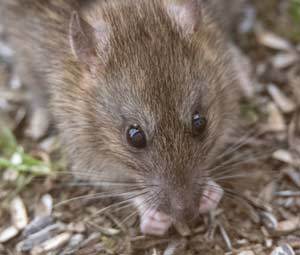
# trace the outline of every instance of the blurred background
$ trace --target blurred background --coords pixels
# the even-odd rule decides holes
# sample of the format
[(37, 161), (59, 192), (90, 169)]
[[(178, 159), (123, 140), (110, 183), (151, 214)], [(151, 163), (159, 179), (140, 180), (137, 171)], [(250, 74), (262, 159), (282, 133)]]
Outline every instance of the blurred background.
[(252, 171), (255, 182), (236, 180), (238, 186), (243, 186), (242, 195), (225, 198), (219, 210), (213, 214), (202, 219), (196, 227), (178, 226), (168, 238), (151, 238), (140, 235), (137, 225), (138, 217), (133, 217), (124, 223), (122, 219), (128, 215), (128, 211), (107, 211), (94, 217), (95, 212), (111, 203), (110, 199), (96, 202), (92, 199), (71, 199), (96, 193), (93, 188), (75, 185), (67, 171), (67, 166), (60, 149), (59, 139), (54, 127), (48, 133), (44, 127), (46, 123), (42, 112), (31, 116), (27, 103), (30, 97), (20, 77), (15, 72), (14, 50), (5, 41), (5, 28), (0, 24), (0, 214), (0, 254), (167, 254), (234, 254), (247, 255), (260, 254), (285, 255), (300, 254), (300, 7), (300, 0), (251, 0), (244, 5), (232, 31), (232, 38), (239, 61), (239, 66), (244, 70), (242, 88), (243, 95), (240, 101), (240, 113), (243, 139), (238, 152), (240, 156), (238, 169)]

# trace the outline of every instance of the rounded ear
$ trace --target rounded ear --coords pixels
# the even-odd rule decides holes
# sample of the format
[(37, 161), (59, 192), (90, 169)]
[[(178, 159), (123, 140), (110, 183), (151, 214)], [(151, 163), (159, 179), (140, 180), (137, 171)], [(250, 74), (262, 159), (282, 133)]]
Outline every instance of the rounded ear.
[(85, 21), (81, 18), (79, 16), (77, 12), (73, 12), (71, 18), (69, 29), (69, 40), (72, 52), (75, 57), (78, 61), (81, 61), (87, 64), (96, 56), (94, 37), (94, 35), (93, 37), (94, 32), (93, 28)]
[(69, 41), (72, 52), (74, 56), (78, 61), (83, 63), (89, 66), (96, 64), (97, 60), (103, 61), (107, 50), (109, 35), (106, 23), (97, 21), (97, 23), (93, 26), (80, 17), (77, 12), (73, 12), (71, 18), (69, 28)]
[(166, 4), (168, 13), (169, 15), (183, 31), (184, 33), (189, 34), (193, 33), (196, 31), (200, 24), (202, 20), (202, 13), (201, 0), (180, 0), (182, 1), (176, 0), (166, 0)]

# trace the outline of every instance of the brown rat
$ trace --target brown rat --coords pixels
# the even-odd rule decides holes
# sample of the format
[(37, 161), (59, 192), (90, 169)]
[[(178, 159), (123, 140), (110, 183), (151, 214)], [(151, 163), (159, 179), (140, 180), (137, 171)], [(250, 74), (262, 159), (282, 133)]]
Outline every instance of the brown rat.
[(222, 196), (222, 189), (214, 181), (210, 170), (225, 143), (227, 133), (235, 123), (236, 114), (235, 73), (229, 48), (222, 33), (211, 17), (209, 7), (200, 0), (134, 0), (122, 1), (118, 0), (100, 1), (58, 0), (37, 1), (33, 0), (2, 0), (0, 7), (2, 22), (7, 23), (10, 40), (15, 46), (22, 73), (31, 78), (26, 81), (36, 91), (49, 90), (52, 111), (60, 131), (63, 143), (76, 176), (106, 182), (132, 183), (136, 196), (129, 198), (135, 203), (141, 214), (141, 228), (143, 232), (158, 235), (165, 233), (173, 221), (188, 221), (217, 206)]

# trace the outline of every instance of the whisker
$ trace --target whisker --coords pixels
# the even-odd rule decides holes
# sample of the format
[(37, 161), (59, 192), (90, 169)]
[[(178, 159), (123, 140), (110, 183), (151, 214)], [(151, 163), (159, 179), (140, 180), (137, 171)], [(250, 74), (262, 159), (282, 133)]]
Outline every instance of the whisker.
[(140, 196), (147, 194), (147, 192), (145, 192), (143, 193), (137, 194), (128, 198), (124, 200), (110, 205), (106, 207), (101, 209), (93, 214), (92, 217), (94, 217), (101, 214), (106, 211), (116, 206), (121, 205), (128, 203), (134, 199)]
[(134, 212), (128, 215), (125, 219), (121, 221), (121, 224), (124, 224), (133, 217), (137, 215), (139, 213), (138, 210), (134, 210)]
[(209, 196), (205, 194), (202, 194), (203, 197), (215, 203), (216, 205), (218, 201), (217, 201), (214, 199), (213, 199)]
[[(235, 152), (242, 147), (247, 144), (248, 140), (251, 138), (256, 138), (265, 133), (265, 131), (264, 131), (257, 133), (257, 129), (259, 129), (257, 128), (253, 130), (251, 130), (238, 140), (238, 142), (237, 142), (227, 149), (220, 155), (216, 158), (219, 159), (221, 159), (228, 156), (233, 154)], [(255, 136), (252, 135), (256, 134), (255, 135)]]
[(220, 182), (227, 180), (232, 180), (242, 178), (252, 177), (251, 176), (250, 174), (235, 174), (237, 175), (233, 175), (221, 176), (216, 178), (212, 178), (215, 180), (213, 181)]
[[(59, 176), (62, 175), (73, 177), (76, 176), (82, 177), (86, 177), (92, 181), (96, 179), (96, 181), (103, 182), (112, 183), (110, 182), (117, 183), (119, 182), (118, 181), (106, 179), (103, 178), (103, 173), (100, 171), (95, 171), (97, 170), (92, 171), (90, 170), (86, 172), (80, 171), (76, 171), (72, 170), (74, 171), (55, 171), (54, 174)], [(131, 184), (142, 182), (144, 182), (142, 177), (142, 175), (140, 180), (128, 181), (126, 181), (126, 183)], [(124, 181), (120, 182), (119, 183), (124, 183)], [(37, 178), (41, 178), (39, 177), (37, 176)]]
[[(231, 171), (235, 171), (234, 167), (237, 167), (245, 164), (246, 163), (251, 163), (251, 162), (260, 160), (269, 158), (269, 155), (263, 155), (265, 156), (252, 157), (254, 158), (244, 160), (239, 162), (234, 163), (230, 165), (225, 166), (227, 167), (231, 166), (231, 169), (227, 169), (218, 173), (217, 175), (214, 175), (212, 176), (217, 178), (224, 175), (233, 172)], [(224, 165), (223, 167), (225, 167)]]
[(113, 212), (118, 212), (122, 210), (132, 206), (133, 205), (129, 203), (129, 204), (126, 205), (126, 204), (123, 206), (119, 207), (115, 209), (113, 209)]
[(141, 185), (139, 183), (130, 183), (132, 184), (127, 183), (123, 183), (119, 182), (120, 183), (108, 182), (98, 181), (100, 182), (91, 181), (93, 182), (70, 182), (64, 183), (65, 186), (72, 187), (99, 187), (110, 184), (108, 185), (116, 187), (136, 187), (137, 185), (138, 184), (139, 188)]
[[(247, 163), (251, 163), (252, 161), (256, 161), (269, 158), (274, 150), (269, 151), (271, 152), (267, 152), (262, 155), (260, 154), (262, 153), (257, 153), (253, 154), (251, 152), (245, 155), (240, 155), (239, 158), (233, 158), (226, 161), (222, 164), (218, 165), (215, 167), (211, 169), (208, 169), (209, 173), (214, 177), (218, 177), (218, 175), (214, 175), (214, 174), (216, 171), (225, 167), (232, 167), (241, 165)], [(250, 156), (252, 155), (252, 157), (244, 160), (241, 160), (241, 159), (246, 156)], [(221, 174), (228, 173), (226, 169), (225, 171), (221, 172), (222, 173)], [(239, 159), (239, 162), (236, 161), (238, 161)], [(216, 173), (219, 174), (220, 174), (220, 173)]]
[(56, 208), (69, 203), (75, 201), (83, 199), (95, 199), (106, 198), (115, 197), (126, 196), (127, 194), (131, 194), (135, 191), (139, 191), (139, 189), (135, 190), (134, 190), (123, 193), (118, 192), (118, 193), (107, 192), (92, 194), (84, 195), (72, 198), (69, 199), (58, 203), (53, 207)]
[(196, 183), (201, 189), (202, 192), (208, 187), (213, 189), (211, 190), (223, 192), (224, 189), (218, 185), (217, 184), (203, 183)]
[[(147, 198), (147, 200), (143, 200), (142, 203), (137, 206), (137, 208), (139, 208), (144, 211), (141, 212), (140, 210), (140, 216), (141, 218), (151, 210), (157, 210), (158, 207), (157, 202), (159, 200), (159, 196), (161, 192), (160, 190), (159, 192), (155, 193)], [(141, 207), (145, 204), (147, 204), (147, 207)], [(155, 205), (155, 207), (152, 206)]]
[[(246, 202), (246, 203), (254, 208), (258, 208), (258, 209), (263, 211), (264, 210), (266, 209), (261, 206), (255, 203), (248, 198), (232, 190), (226, 189), (225, 191), (225, 195), (229, 196), (229, 195), (234, 199), (239, 199), (241, 201)], [(258, 198), (257, 199), (261, 202), (259, 203), (264, 204), (266, 203), (262, 200)]]

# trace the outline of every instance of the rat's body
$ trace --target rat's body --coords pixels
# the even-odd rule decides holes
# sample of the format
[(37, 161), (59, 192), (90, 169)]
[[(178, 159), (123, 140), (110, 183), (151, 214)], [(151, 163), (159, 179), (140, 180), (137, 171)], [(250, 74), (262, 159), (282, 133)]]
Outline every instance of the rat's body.
[[(14, 44), (21, 69), (21, 78), (25, 78), (25, 82), (36, 88), (50, 91), (50, 103), (75, 175), (87, 177), (95, 180), (133, 182), (142, 195), (134, 200), (140, 209), (142, 217), (142, 230), (146, 233), (161, 234), (166, 231), (172, 220), (185, 221), (194, 218), (201, 211), (206, 211), (215, 206), (221, 198), (220, 189), (212, 180), (209, 171), (219, 150), (224, 146), (226, 133), (232, 126), (236, 117), (235, 76), (228, 47), (216, 24), (212, 21), (204, 4), (195, 0), (174, 1), (170, 0), (87, 1), (92, 5), (82, 9), (79, 0), (49, 0), (45, 1), (25, 0), (4, 0), (0, 5), (1, 16), (8, 24), (10, 41)], [(134, 137), (132, 132), (138, 132), (138, 140)]]

